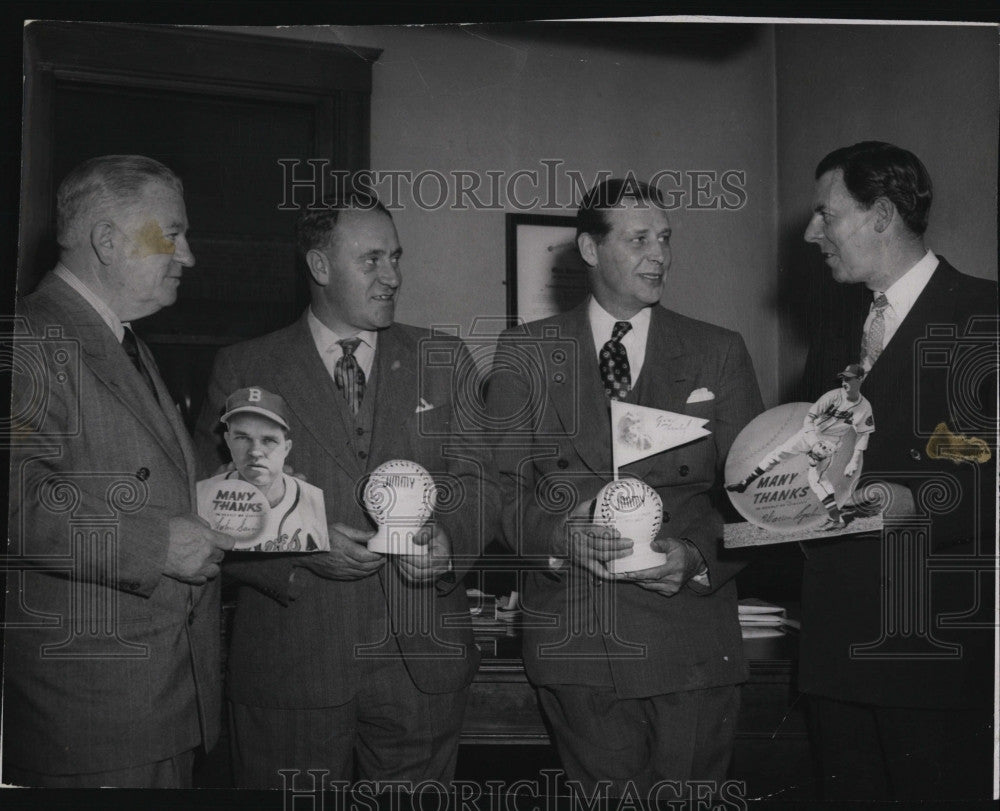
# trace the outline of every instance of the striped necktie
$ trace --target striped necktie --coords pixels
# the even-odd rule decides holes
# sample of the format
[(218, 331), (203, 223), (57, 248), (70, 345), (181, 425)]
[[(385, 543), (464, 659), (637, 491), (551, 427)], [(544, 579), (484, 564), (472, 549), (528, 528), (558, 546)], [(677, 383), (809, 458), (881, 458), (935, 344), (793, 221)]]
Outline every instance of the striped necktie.
[(862, 362), (866, 369), (870, 370), (884, 349), (885, 323), (885, 311), (889, 303), (884, 293), (878, 292), (872, 303), (872, 315), (862, 340)]
[(343, 349), (343, 353), (336, 363), (334, 371), (334, 379), (337, 386), (342, 392), (351, 411), (355, 416), (358, 412), (364, 395), (365, 383), (365, 376), (354, 354), (362, 339), (357, 337), (337, 341)]

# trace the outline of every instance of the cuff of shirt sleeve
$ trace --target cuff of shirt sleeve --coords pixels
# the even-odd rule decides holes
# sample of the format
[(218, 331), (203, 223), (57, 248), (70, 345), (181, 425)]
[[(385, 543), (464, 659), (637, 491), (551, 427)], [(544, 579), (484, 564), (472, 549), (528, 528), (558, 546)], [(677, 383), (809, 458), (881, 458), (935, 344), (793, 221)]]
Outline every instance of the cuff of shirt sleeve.
[(701, 552), (695, 544), (689, 538), (681, 538), (680, 540), (694, 550), (702, 561), (702, 564), (699, 571), (689, 580), (689, 584), (699, 586), (705, 589), (710, 589), (711, 585), (708, 571), (708, 567)]

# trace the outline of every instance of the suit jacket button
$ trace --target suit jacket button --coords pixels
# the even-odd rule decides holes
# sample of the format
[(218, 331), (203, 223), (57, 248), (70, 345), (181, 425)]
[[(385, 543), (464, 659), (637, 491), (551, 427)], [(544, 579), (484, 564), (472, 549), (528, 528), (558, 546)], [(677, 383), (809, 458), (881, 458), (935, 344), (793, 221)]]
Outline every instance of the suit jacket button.
[(356, 434), (359, 436), (363, 436), (365, 432), (364, 428), (360, 426), (356, 428)]
[(687, 476), (690, 471), (689, 465), (682, 465), (679, 469), (679, 475), (683, 477)]
[(359, 451), (358, 453), (358, 457), (363, 460), (367, 459), (368, 454), (364, 451)]
[(146, 467), (141, 467), (136, 471), (135, 475), (140, 481), (144, 481), (148, 479), (150, 475), (150, 470)]
[(671, 514), (667, 511), (663, 511), (662, 514), (662, 523), (666, 523), (670, 521), (671, 517)]
[(568, 460), (561, 458), (557, 462), (557, 468), (564, 469), (568, 468), (569, 464)]

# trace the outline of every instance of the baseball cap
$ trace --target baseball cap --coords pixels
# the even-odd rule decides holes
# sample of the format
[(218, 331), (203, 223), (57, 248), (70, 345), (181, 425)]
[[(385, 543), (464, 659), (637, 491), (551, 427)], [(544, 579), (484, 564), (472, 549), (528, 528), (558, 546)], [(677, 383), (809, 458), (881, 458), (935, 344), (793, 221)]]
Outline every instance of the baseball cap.
[(837, 375), (838, 378), (865, 378), (865, 373), (864, 368), (859, 364), (848, 364), (845, 370)]
[(228, 423), (229, 418), (238, 413), (255, 413), (266, 417), (274, 421), (286, 429), (290, 430), (287, 405), (282, 397), (259, 387), (246, 387), (233, 392), (226, 398), (225, 412), (219, 420), (224, 423)]

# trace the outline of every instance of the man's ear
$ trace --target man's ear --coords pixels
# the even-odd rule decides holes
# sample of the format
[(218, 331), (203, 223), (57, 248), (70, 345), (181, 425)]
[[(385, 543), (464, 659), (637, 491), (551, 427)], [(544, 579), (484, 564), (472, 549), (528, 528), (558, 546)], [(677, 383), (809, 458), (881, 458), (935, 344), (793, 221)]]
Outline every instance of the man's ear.
[(874, 230), (878, 233), (883, 233), (888, 229), (897, 213), (895, 206), (887, 197), (878, 197), (873, 203), (871, 209), (875, 213)]
[(582, 258), (591, 267), (595, 267), (598, 262), (596, 248), (597, 244), (593, 237), (588, 233), (583, 233), (578, 236), (577, 241), (578, 248)]
[(230, 433), (228, 427), (223, 433), (223, 437), (227, 447), (230, 451), (232, 456), (232, 449)]
[(92, 228), (90, 234), (90, 242), (96, 256), (103, 265), (108, 265), (112, 263), (116, 245), (116, 238), (115, 227), (110, 221), (98, 221)]
[(285, 439), (285, 451), (286, 457), (291, 452), (292, 446), (292, 439)]
[(311, 276), (316, 285), (325, 286), (329, 283), (329, 261), (325, 253), (318, 249), (312, 249), (307, 252), (305, 260)]

